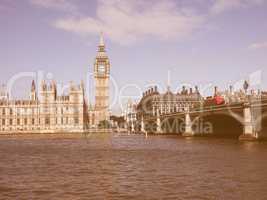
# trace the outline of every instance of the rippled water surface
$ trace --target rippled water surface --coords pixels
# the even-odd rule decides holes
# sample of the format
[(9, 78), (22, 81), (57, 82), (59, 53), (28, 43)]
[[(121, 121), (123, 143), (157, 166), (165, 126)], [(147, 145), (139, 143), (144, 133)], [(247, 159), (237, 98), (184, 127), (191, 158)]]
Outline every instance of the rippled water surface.
[(86, 136), (79, 135), (7, 136), (0, 136), (0, 199), (47, 199), (51, 200), (60, 199), (68, 200), (85, 199), (138, 199), (142, 200), (149, 199), (267, 199), (267, 143), (259, 143), (255, 142), (243, 143), (233, 139), (219, 139), (197, 138), (186, 139), (178, 136), (150, 136), (146, 139), (141, 135), (123, 136), (102, 134)]

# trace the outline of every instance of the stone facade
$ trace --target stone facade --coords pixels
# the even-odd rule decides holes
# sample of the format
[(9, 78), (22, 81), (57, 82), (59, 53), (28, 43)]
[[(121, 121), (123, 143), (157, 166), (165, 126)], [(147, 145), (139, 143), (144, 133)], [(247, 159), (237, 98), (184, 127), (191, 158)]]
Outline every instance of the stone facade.
[(171, 92), (170, 88), (169, 87), (166, 93), (160, 94), (157, 89), (157, 87), (153, 87), (155, 88), (150, 88), (150, 89), (143, 93), (143, 96), (141, 100), (137, 106), (137, 117), (139, 121), (140, 121), (142, 117), (147, 118), (145, 117), (157, 116), (157, 114), (161, 115), (169, 113), (178, 112), (183, 112), (188, 108), (199, 107), (199, 105), (203, 102), (203, 98), (200, 94), (197, 87), (196, 87), (194, 92), (191, 88), (188, 91), (184, 86), (182, 90), (182, 91), (175, 94), (175, 93)]
[(92, 128), (97, 128), (97, 125), (102, 121), (108, 121), (110, 117), (109, 106), (109, 90), (110, 68), (110, 64), (109, 59), (106, 53), (103, 36), (101, 33), (100, 41), (96, 58), (95, 59), (94, 69), (95, 89), (95, 106), (90, 106), (89, 110), (90, 126)]
[(39, 98), (37, 98), (37, 93), (34, 80), (33, 80), (30, 95), (30, 100), (10, 100), (7, 98), (2, 98), (0, 101), (0, 133), (18, 133), (22, 132), (27, 133), (45, 133), (68, 132), (84, 132), (86, 129), (86, 125), (88, 120), (86, 104), (84, 96), (84, 88), (83, 84), (76, 86), (71, 84), (69, 88), (69, 95), (65, 96), (57, 96), (57, 92), (56, 83), (54, 82), (47, 84), (43, 81), (40, 89)]
[(135, 127), (137, 126), (137, 105), (130, 100), (127, 103), (125, 111), (124, 109), (124, 114), (125, 124), (128, 131), (133, 132), (135, 131)]
[(98, 128), (98, 124), (102, 121), (107, 120), (108, 122), (110, 117), (109, 110), (109, 85), (110, 65), (109, 60), (106, 54), (103, 36), (101, 35), (94, 67), (95, 91), (95, 106), (90, 105), (89, 107), (85, 97), (84, 84), (76, 85), (70, 83), (69, 87), (69, 91), (67, 95), (58, 96), (56, 81), (50, 81), (50, 83), (42, 82), (38, 92), (34, 80), (32, 83), (29, 100), (10, 100), (8, 93), (5, 87), (1, 85), (0, 92), (0, 133), (28, 133), (41, 133), (74, 132), (84, 132), (94, 128)]

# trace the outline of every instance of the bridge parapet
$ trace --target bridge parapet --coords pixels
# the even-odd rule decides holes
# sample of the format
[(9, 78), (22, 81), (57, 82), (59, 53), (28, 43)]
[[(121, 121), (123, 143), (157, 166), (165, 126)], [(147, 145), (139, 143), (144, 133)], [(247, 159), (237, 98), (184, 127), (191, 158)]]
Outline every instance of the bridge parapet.
[[(208, 120), (213, 119), (212, 116), (221, 116), (230, 117), (229, 120), (232, 120), (231, 125), (236, 121), (236, 128), (240, 130), (236, 133), (229, 126), (227, 130), (230, 130), (230, 133), (243, 134), (240, 136), (240, 140), (254, 140), (260, 138), (259, 133), (261, 129), (259, 119), (261, 117), (263, 110), (267, 108), (267, 98), (263, 99), (253, 98), (247, 98), (246, 101), (217, 105), (206, 106), (196, 108), (188, 107), (182, 111), (176, 112), (172, 111), (165, 113), (160, 113), (158, 109), (156, 112), (156, 115), (147, 116), (143, 118), (144, 123), (154, 123), (155, 127), (155, 133), (162, 133), (165, 131), (164, 124), (162, 129), (162, 124), (167, 121), (178, 120), (184, 124), (183, 132), (178, 132), (186, 136), (206, 135), (201, 133), (195, 132), (195, 125), (196, 119), (206, 119)], [(224, 120), (220, 122), (222, 129), (227, 128), (224, 124)], [(219, 118), (215, 120), (217, 124), (219, 119), (225, 119), (223, 118)], [(171, 121), (171, 127), (173, 126)], [(243, 131), (241, 130), (243, 126)]]

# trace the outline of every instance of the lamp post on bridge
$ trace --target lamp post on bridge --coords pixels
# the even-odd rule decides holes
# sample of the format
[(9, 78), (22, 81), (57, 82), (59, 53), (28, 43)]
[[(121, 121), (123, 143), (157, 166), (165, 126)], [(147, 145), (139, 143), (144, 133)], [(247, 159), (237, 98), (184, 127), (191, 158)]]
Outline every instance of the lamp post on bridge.
[(243, 85), (243, 89), (244, 89), (246, 96), (247, 94), (247, 90), (248, 92), (249, 85), (248, 81), (245, 80)]

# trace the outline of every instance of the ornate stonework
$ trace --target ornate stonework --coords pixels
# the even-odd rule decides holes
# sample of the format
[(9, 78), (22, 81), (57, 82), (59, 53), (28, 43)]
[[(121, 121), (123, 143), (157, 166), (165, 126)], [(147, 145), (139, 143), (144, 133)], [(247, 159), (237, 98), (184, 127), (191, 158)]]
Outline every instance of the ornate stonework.
[(109, 59), (106, 53), (103, 36), (101, 33), (100, 39), (100, 43), (99, 43), (97, 55), (95, 59), (94, 69), (95, 87), (95, 103), (94, 116), (91, 116), (95, 118), (94, 121), (93, 119), (95, 125), (99, 124), (100, 121), (109, 120), (109, 89), (110, 69), (110, 64)]
[(57, 93), (56, 83), (54, 81), (49, 84), (42, 82), (39, 93), (39, 98), (37, 98), (37, 91), (33, 80), (29, 100), (11, 100), (7, 98), (2, 98), (0, 101), (0, 133), (46, 133), (69, 132), (84, 132), (87, 128), (87, 124), (88, 120), (86, 103), (84, 97), (84, 87), (82, 83), (77, 86), (70, 84), (68, 96), (58, 96)]
[(69, 92), (67, 95), (59, 96), (57, 91), (57, 87), (55, 81), (50, 81), (50, 84), (43, 81), (39, 88), (39, 92), (37, 96), (37, 88), (34, 81), (32, 83), (29, 100), (10, 100), (7, 92), (2, 85), (0, 91), (0, 133), (28, 133), (45, 133), (68, 132), (84, 132), (97, 127), (100, 122), (105, 120), (109, 120), (109, 87), (110, 63), (107, 54), (106, 55), (104, 40), (102, 34), (101, 35), (98, 50), (94, 65), (95, 93), (95, 105), (87, 107), (87, 101), (85, 98), (83, 82), (79, 85), (74, 85), (71, 83), (69, 87)]

